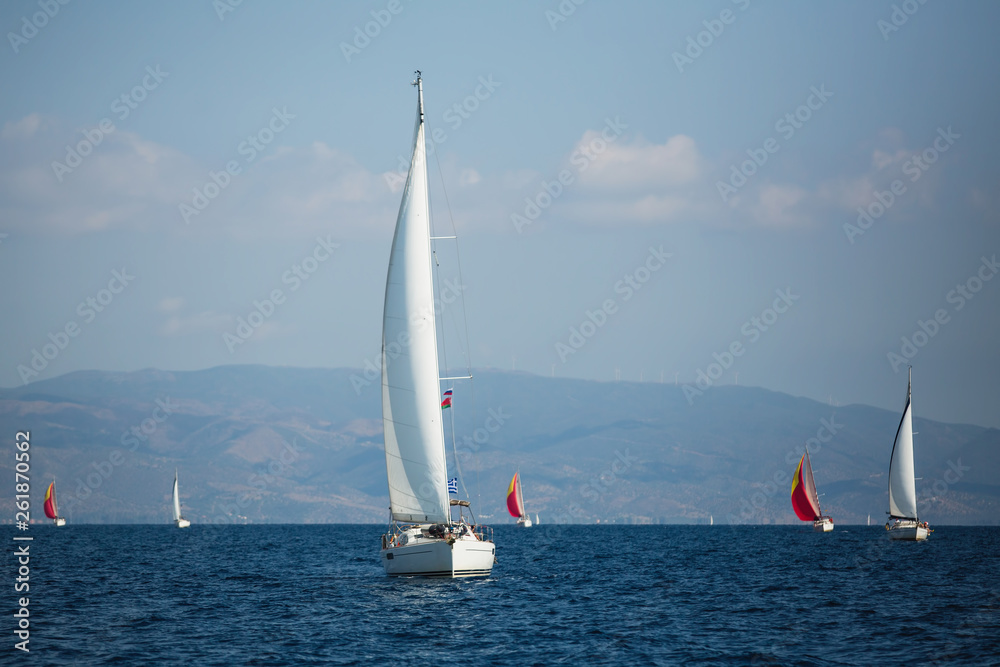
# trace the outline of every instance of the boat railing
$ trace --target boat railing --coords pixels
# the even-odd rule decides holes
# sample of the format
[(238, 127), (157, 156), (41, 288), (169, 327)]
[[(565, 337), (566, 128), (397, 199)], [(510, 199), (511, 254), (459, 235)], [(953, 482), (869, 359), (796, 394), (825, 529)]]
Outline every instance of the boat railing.
[(493, 529), (488, 526), (475, 526), (473, 531), (477, 538), (481, 541), (486, 541), (493, 542)]

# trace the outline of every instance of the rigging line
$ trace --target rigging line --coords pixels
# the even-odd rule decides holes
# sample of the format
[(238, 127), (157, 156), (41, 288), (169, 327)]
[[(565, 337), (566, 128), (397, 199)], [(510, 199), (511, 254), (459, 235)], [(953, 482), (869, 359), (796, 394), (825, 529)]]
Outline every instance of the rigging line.
[[(457, 237), (457, 228), (455, 224), (449, 199), (445, 185), (445, 181), (440, 163), (438, 151), (434, 151), (434, 157), (439, 173), (439, 180), (446, 203), (453, 234)], [(455, 246), (456, 260), (458, 272), (459, 285), (464, 285), (459, 245), (456, 240)], [(462, 304), (462, 315), (466, 344), (469, 340), (467, 315), (463, 293), (461, 300)], [(475, 394), (475, 382), (469, 382), (471, 415), (476, 415)], [(481, 491), (479, 471), (480, 465), (476, 465), (476, 477), (477, 503), (481, 503)], [(465, 354), (467, 364), (468, 374), (472, 376), (471, 349), (467, 349)], [(467, 344), (467, 348), (472, 347)]]
[[(438, 153), (436, 150), (434, 154), (435, 163), (438, 169), (442, 193), (445, 199), (451, 228), (452, 235), (439, 237), (443, 239), (456, 239), (455, 249), (457, 269), (459, 274), (459, 285), (464, 285), (462, 274), (459, 244), (457, 242), (457, 227), (455, 223), (452, 210), (450, 206), (450, 199), (448, 195)], [(467, 320), (467, 316), (463, 297), (462, 302), (462, 313), (465, 333), (464, 341), (469, 342)], [(466, 360), (471, 374), (471, 359), (469, 353), (466, 351)], [(461, 334), (460, 330), (455, 332)]]
[[(452, 447), (456, 471), (466, 499), (470, 498), (465, 482), (458, 454), (457, 447), (454, 410), (453, 405), (450, 416)], [(440, 381), (456, 379), (464, 379), (460, 376), (448, 376), (450, 368), (447, 356), (447, 337), (444, 330), (446, 318), (442, 309), (440, 345), (442, 361), (445, 369), (445, 377), (439, 377), (439, 392), (441, 387)], [(433, 268), (436, 284), (441, 285), (440, 271), (440, 263), (436, 250), (432, 248)], [(437, 160), (441, 186), (447, 203), (448, 202), (447, 193), (444, 187), (443, 173)], [(436, 236), (432, 228), (430, 237), (431, 240), (457, 238), (457, 236)], [(454, 231), (454, 222), (450, 212), (450, 202), (448, 206), (449, 218), (452, 224), (452, 231)], [(431, 215), (430, 221), (433, 228), (435, 216)], [(461, 344), (460, 351), (464, 352)]]
[(467, 500), (470, 498), (464, 480), (464, 476), (461, 467), (456, 442), (456, 436), (454, 410), (454, 406), (451, 409), (451, 425), (452, 437), (453, 451), (460, 484), (462, 485), (463, 492)]

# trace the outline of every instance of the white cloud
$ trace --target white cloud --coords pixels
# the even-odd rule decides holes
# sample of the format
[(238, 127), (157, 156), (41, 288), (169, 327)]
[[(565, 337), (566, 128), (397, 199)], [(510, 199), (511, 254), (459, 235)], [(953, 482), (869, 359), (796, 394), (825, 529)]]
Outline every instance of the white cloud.
[[(641, 140), (630, 143), (611, 142), (605, 151), (597, 156), (579, 176), (582, 185), (621, 192), (628, 191), (671, 188), (695, 183), (701, 178), (705, 164), (692, 138), (684, 135), (677, 135), (670, 138), (663, 144), (650, 144)], [(589, 129), (574, 148), (574, 152), (589, 147), (600, 134)]]
[(233, 320), (232, 316), (212, 311), (204, 311), (199, 313), (191, 315), (172, 314), (165, 321), (160, 330), (161, 334), (167, 336), (176, 336), (206, 333), (216, 333), (221, 334), (231, 327)]
[[(200, 210), (194, 206), (195, 192), (216, 191), (209, 172), (222, 173), (221, 164), (205, 165), (176, 150), (121, 129), (106, 135), (79, 164), (67, 170), (53, 168), (53, 163), (67, 164), (67, 145), (75, 146), (85, 139), (83, 131), (59, 132), (38, 121), (35, 114), (15, 123), (6, 123), (0, 141), (0, 212), (8, 227), (30, 233), (82, 234), (119, 229), (149, 229), (227, 233), (241, 236), (287, 234), (291, 229), (303, 232), (367, 233), (381, 225), (391, 229), (398, 203), (381, 176), (368, 171), (349, 155), (318, 142), (304, 148), (276, 147), (264, 158), (242, 166), (242, 172), (228, 177), (228, 183)], [(188, 225), (181, 214), (180, 204), (191, 206)]]
[(772, 227), (787, 227), (798, 226), (810, 222), (808, 215), (798, 210), (799, 205), (807, 200), (809, 194), (804, 190), (796, 186), (782, 185), (768, 185), (760, 189), (758, 200), (754, 207), (754, 216), (761, 225)]
[(163, 312), (175, 312), (181, 309), (185, 302), (184, 297), (164, 297), (157, 305), (157, 309)]
[(32, 113), (17, 121), (7, 121), (0, 132), (0, 138), (19, 140), (30, 139), (41, 126), (41, 116), (37, 113)]
[[(51, 164), (66, 161), (66, 147), (84, 139), (82, 130), (65, 131), (35, 113), (4, 125), (0, 137), (0, 213), (9, 228), (27, 233), (87, 234), (122, 229), (176, 230), (178, 234), (223, 234), (240, 238), (325, 232), (346, 238), (389, 234), (396, 217), (404, 174), (371, 172), (351, 155), (319, 141), (303, 147), (276, 146), (217, 188), (209, 172), (221, 173), (222, 164), (203, 164), (184, 153), (121, 129), (105, 136), (77, 168), (58, 177)], [(781, 181), (777, 157), (723, 203), (715, 183), (726, 176), (729, 161), (704, 157), (693, 137), (677, 134), (657, 144), (623, 134), (608, 142), (599, 130), (586, 130), (564, 155), (561, 164), (548, 173), (525, 168), (493, 173), (442, 155), (445, 182), (456, 224), (513, 232), (511, 214), (523, 214), (527, 199), (535, 198), (566, 169), (573, 181), (547, 205), (534, 231), (549, 223), (605, 226), (673, 224), (683, 222), (715, 226), (748, 225), (779, 228), (808, 225), (830, 210), (851, 211), (870, 202), (873, 192), (901, 176), (902, 165), (916, 151), (905, 148), (902, 133), (890, 127), (874, 138), (859, 170), (822, 179), (807, 171), (793, 182)], [(180, 319), (168, 326), (174, 333), (216, 321), (203, 312), (195, 323)], [(594, 156), (583, 168), (578, 159), (586, 147)], [(196, 203), (195, 192), (216, 195)], [(188, 206), (187, 224), (179, 207)]]

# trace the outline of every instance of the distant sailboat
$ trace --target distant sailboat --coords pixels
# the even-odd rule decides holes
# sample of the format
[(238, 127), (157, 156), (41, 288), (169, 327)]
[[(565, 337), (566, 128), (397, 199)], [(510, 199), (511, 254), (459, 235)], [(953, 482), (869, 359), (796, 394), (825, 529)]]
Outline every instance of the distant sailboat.
[(823, 516), (820, 507), (807, 447), (805, 452), (801, 459), (793, 479), (791, 494), (791, 502), (796, 515), (803, 521), (812, 521), (814, 530), (818, 532), (828, 532), (833, 530), (834, 523), (831, 517)]
[(58, 516), (55, 491), (54, 486), (55, 483), (53, 479), (46, 491), (43, 505), (44, 511), (46, 517), (53, 520), (55, 526), (63, 526), (67, 523), (63, 517)]
[(180, 508), (179, 489), (177, 470), (175, 468), (175, 476), (172, 493), (173, 499), (173, 514), (175, 525), (179, 528), (183, 528), (191, 526), (190, 521), (182, 517)]
[(871, 524), (871, 518), (870, 513), (867, 518), (867, 525), (870, 526)]
[(889, 510), (890, 518), (885, 527), (891, 539), (915, 541), (926, 539), (931, 532), (926, 521), (922, 523), (918, 520), (913, 453), (913, 438), (911, 410), (911, 370), (908, 379), (907, 398), (900, 424), (897, 431), (890, 460), (889, 475)]
[[(435, 297), (432, 264), (422, 82), (419, 70), (415, 82), (418, 105), (411, 162), (403, 193), (392, 244), (385, 290), (381, 365), (383, 426), (391, 519), (390, 530), (382, 536), (381, 561), (387, 575), (461, 577), (490, 575), (496, 555), (490, 528), (476, 525), (470, 509), (470, 522), (466, 520), (462, 509), (471, 507), (468, 500), (449, 499), (442, 412), (451, 397), (440, 403), (440, 374), (435, 310), (438, 302)], [(452, 520), (451, 507), (458, 506), (459, 520)]]
[(536, 512), (535, 522), (535, 526), (540, 525), (540, 522), (538, 514)]
[(712, 515), (710, 515), (710, 526), (714, 525), (714, 516)]
[(519, 473), (520, 472), (516, 472), (508, 488), (506, 504), (509, 512), (512, 516), (517, 518), (517, 525), (525, 528), (533, 526), (529, 515), (525, 511)]

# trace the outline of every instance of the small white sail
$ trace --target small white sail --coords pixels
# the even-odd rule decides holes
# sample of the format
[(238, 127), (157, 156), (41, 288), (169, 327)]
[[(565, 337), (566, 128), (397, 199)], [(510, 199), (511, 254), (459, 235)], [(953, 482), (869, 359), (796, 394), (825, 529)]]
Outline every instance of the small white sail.
[(173, 485), (173, 515), (174, 521), (178, 521), (181, 517), (178, 480), (177, 472), (175, 469), (175, 479)]
[(384, 305), (382, 353), (382, 401), (385, 447), (391, 514), (396, 521), (442, 523), (450, 520), (443, 427), (439, 399), (440, 388), (433, 287), (423, 111), (421, 91), (418, 108), (411, 165), (403, 194), (391, 250)]
[(910, 382), (908, 381), (907, 399), (900, 424), (898, 428), (891, 456), (889, 475), (889, 509), (892, 518), (917, 519), (917, 506), (914, 473)]

